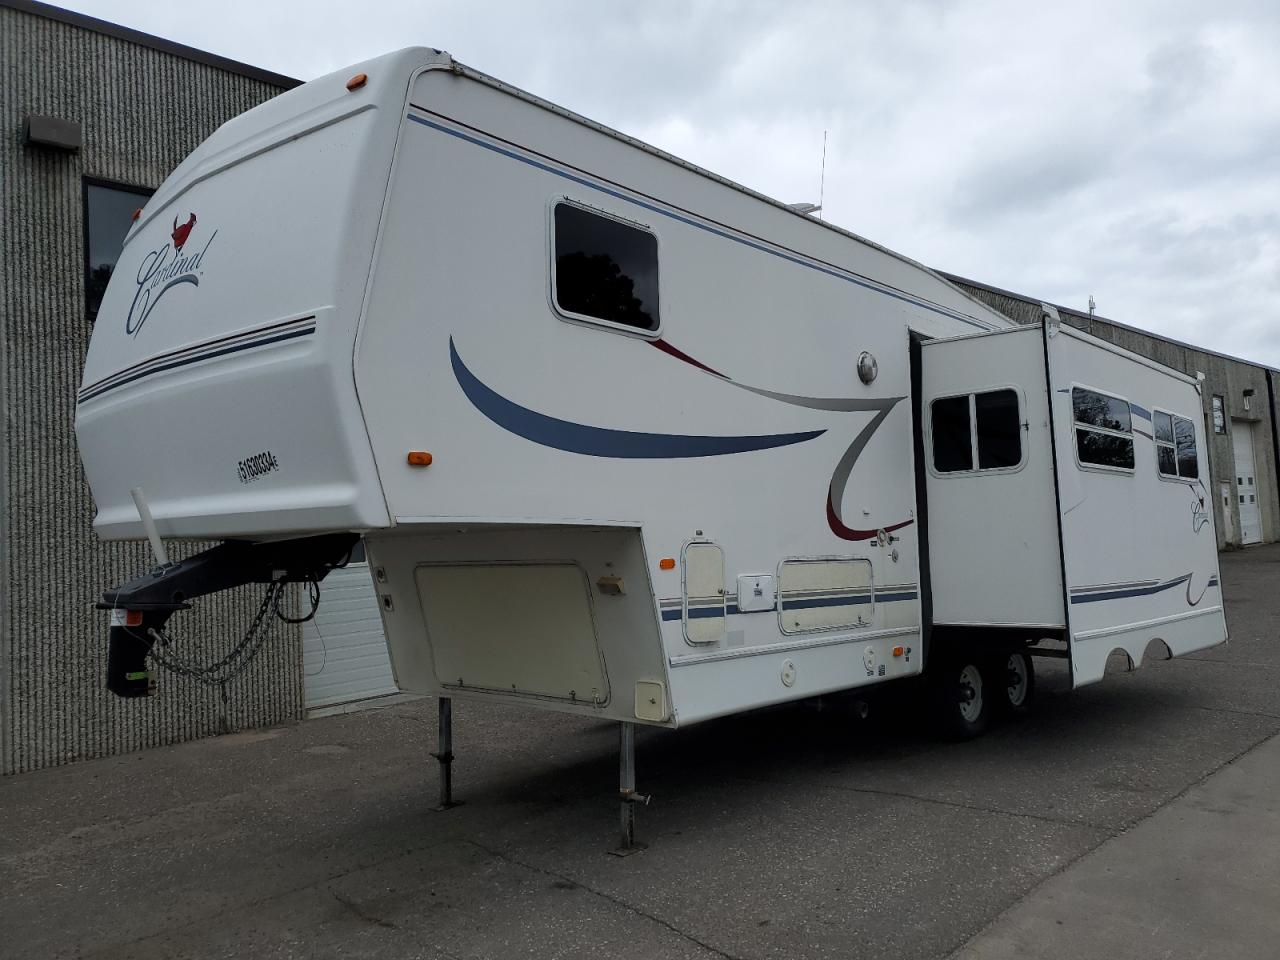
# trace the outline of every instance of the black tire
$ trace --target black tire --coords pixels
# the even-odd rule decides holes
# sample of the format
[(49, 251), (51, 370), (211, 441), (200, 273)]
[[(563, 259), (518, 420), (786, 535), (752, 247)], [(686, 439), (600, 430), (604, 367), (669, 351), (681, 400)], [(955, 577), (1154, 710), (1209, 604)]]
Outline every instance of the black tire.
[(997, 655), (991, 662), (988, 673), (993, 702), (1001, 715), (1013, 717), (1024, 716), (1031, 710), (1035, 691), (1035, 675), (1033, 658), (1023, 650), (1013, 650)]
[(978, 660), (972, 657), (959, 657), (938, 662), (930, 668), (929, 686), (935, 725), (940, 735), (947, 739), (961, 741), (975, 738), (985, 732), (991, 718), (992, 710), (988, 678), (990, 671), (984, 671)]

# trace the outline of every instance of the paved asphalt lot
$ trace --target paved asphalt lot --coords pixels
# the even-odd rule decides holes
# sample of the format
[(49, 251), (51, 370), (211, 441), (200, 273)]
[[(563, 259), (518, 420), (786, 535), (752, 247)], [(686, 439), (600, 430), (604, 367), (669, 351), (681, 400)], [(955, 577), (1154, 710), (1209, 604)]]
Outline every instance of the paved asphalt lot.
[(430, 811), (435, 799), (434, 701), (422, 701), (0, 780), (0, 955), (7, 957), (665, 957), (1063, 957), (1274, 957), (1280, 950), (1280, 741), (1264, 744), (1280, 731), (1280, 545), (1222, 557), (1232, 643), (1189, 659), (1158, 663), (1070, 694), (1061, 668), (1044, 674), (1036, 715), (963, 745), (934, 742), (907, 703), (890, 704), (876, 725), (799, 707), (732, 718), (673, 734), (642, 730), (638, 737), (639, 788), (655, 797), (639, 818), (649, 849), (623, 860), (605, 854), (616, 838), (616, 730), (611, 725), (455, 701), (456, 789), (467, 805), (442, 814)]

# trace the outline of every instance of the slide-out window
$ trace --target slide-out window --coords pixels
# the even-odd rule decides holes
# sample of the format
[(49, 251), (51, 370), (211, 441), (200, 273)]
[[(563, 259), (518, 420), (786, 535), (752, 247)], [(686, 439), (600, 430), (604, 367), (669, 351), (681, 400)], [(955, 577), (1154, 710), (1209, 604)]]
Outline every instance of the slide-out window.
[(1134, 468), (1134, 446), (1129, 402), (1124, 399), (1081, 387), (1072, 387), (1072, 398), (1077, 456), (1081, 465), (1130, 470)]
[(940, 398), (931, 402), (931, 430), (934, 469), (940, 473), (952, 473), (1017, 468), (1022, 462), (1022, 421), (1018, 395), (1014, 389), (1004, 388), (959, 396)]
[(649, 331), (657, 330), (659, 325), (657, 239), (651, 232), (611, 217), (564, 202), (554, 206), (554, 270), (553, 285), (556, 304), (561, 311), (588, 319)]
[(1161, 476), (1172, 478), (1198, 479), (1198, 458), (1194, 422), (1188, 419), (1156, 409), (1153, 413), (1153, 436), (1156, 450), (1158, 471)]

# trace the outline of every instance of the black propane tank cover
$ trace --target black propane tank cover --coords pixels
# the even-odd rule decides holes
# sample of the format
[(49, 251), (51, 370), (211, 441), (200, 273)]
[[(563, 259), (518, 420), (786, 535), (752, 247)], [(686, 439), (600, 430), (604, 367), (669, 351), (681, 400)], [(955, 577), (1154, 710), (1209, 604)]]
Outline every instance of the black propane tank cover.
[(107, 689), (120, 697), (141, 697), (151, 695), (155, 690), (147, 658), (151, 643), (144, 631), (146, 626), (130, 627), (124, 624), (124, 611), (113, 611), (109, 635), (107, 674)]

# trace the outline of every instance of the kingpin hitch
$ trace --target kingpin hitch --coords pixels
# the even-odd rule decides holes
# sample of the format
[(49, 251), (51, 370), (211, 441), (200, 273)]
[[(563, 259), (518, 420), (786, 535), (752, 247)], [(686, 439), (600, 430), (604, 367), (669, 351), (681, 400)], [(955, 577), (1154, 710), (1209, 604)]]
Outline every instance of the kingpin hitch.
[(190, 608), (190, 599), (252, 583), (275, 585), (291, 582), (319, 583), (333, 568), (342, 566), (360, 537), (355, 533), (341, 533), (274, 542), (227, 541), (179, 562), (164, 565), (105, 593), (97, 608), (111, 610), (107, 674), (107, 688), (120, 697), (148, 696), (155, 689), (146, 660), (156, 638), (174, 612)]

